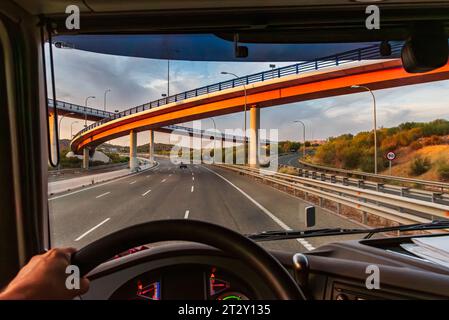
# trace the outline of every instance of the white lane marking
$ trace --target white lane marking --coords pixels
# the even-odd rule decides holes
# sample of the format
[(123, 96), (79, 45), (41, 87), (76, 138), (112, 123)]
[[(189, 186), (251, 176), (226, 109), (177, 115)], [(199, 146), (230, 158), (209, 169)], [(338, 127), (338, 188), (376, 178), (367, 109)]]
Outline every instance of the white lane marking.
[(169, 177), (173, 175), (171, 174), (169, 174)]
[(191, 172), (192, 176), (194, 176), (194, 174), (195, 173)]
[(151, 193), (151, 189), (142, 194), (142, 196), (146, 196), (150, 191)]
[(74, 240), (74, 241), (78, 241), (85, 237), (85, 236), (99, 227), (111, 219), (109, 218), (106, 219), (95, 226), (84, 233)]
[(189, 213), (191, 211), (187, 210), (185, 212), (184, 219), (188, 219)]
[[(283, 229), (287, 231), (291, 231), (292, 229), (267, 209), (241, 189), (230, 181), (218, 173), (206, 167), (202, 167), (209, 171), (213, 173), (228, 183), (237, 190), (241, 193), (255, 205), (260, 209), (269, 217)], [(309, 251), (316, 249), (306, 240), (298, 237), (297, 241), (302, 245)]]
[(164, 179), (160, 182), (163, 183), (168, 179)]
[(95, 188), (109, 184), (115, 182), (141, 174), (148, 171), (155, 171), (158, 169), (159, 163), (157, 163), (155, 167), (142, 171), (141, 172), (128, 175), (102, 183), (91, 186), (65, 194), (53, 197), (48, 199), (48, 201), (50, 201), (65, 197)]
[(191, 186), (191, 192), (194, 192), (194, 186)]
[(112, 192), (106, 192), (97, 196), (95, 197), (98, 198), (99, 198), (111, 193)]
[(308, 241), (302, 238), (298, 238), (297, 241), (301, 244), (308, 250), (310, 251), (315, 249)]
[(137, 182), (137, 180), (133, 181), (129, 183), (131, 185)]
[(192, 181), (196, 180), (194, 179), (196, 178), (192, 177)]

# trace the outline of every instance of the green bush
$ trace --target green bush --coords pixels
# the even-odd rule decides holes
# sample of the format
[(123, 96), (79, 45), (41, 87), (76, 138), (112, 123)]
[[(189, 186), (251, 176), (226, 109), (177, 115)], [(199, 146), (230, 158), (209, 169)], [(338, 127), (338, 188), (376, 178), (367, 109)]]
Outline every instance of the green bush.
[(364, 172), (373, 173), (374, 171), (374, 162), (373, 157), (369, 156), (366, 156), (360, 159), (360, 169)]
[(437, 170), (439, 178), (442, 180), (448, 181), (449, 179), (449, 164), (446, 162), (442, 162), (438, 164), (438, 166)]
[(347, 148), (346, 152), (342, 155), (343, 168), (347, 169), (354, 169), (358, 167), (360, 159), (361, 154), (360, 150), (352, 146), (352, 147)]
[[(313, 161), (319, 164), (350, 169), (359, 169), (368, 172), (373, 172), (374, 166), (372, 158), (374, 154), (374, 131), (368, 132), (360, 132), (356, 135), (348, 134), (343, 134), (337, 137), (329, 138), (327, 142), (317, 148)], [(413, 150), (417, 150), (423, 147), (423, 145), (434, 145), (443, 143), (441, 136), (449, 135), (449, 121), (440, 119), (426, 123), (408, 122), (392, 128), (382, 128), (377, 130), (377, 138), (379, 151), (378, 170), (388, 167), (388, 162), (384, 162), (383, 155), (389, 151), (394, 151), (400, 147), (409, 147)], [(416, 173), (426, 169), (426, 161), (422, 160), (418, 160), (416, 164)]]
[(421, 175), (428, 171), (431, 167), (431, 163), (430, 159), (426, 157), (424, 158), (417, 156), (412, 162), (410, 165), (410, 174), (416, 176)]
[(125, 157), (121, 156), (117, 153), (104, 153), (111, 159), (111, 163), (122, 163), (127, 162), (129, 161), (129, 157)]

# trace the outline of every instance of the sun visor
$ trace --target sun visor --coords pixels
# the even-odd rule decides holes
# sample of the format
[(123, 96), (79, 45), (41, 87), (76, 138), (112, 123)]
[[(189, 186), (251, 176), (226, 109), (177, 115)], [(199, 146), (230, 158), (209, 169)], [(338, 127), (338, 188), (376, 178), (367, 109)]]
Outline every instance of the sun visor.
[[(199, 61), (220, 61), (271, 62), (281, 61), (286, 62), (311, 61), (320, 57), (331, 56), (347, 51), (379, 44), (379, 42), (310, 44), (283, 44), (237, 43), (223, 39), (211, 34), (200, 35), (196, 34), (184, 34), (180, 35), (85, 35), (57, 36), (53, 37), (56, 47), (88, 51), (97, 53), (142, 58)], [(237, 47), (246, 47), (243, 51)]]

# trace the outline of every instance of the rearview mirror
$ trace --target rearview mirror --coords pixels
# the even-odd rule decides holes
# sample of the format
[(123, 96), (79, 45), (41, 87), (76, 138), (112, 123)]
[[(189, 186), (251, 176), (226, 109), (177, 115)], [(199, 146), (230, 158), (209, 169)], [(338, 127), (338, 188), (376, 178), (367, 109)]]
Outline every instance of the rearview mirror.
[(420, 24), (416, 26), (411, 35), (410, 39), (406, 41), (401, 54), (402, 61), (404, 69), (409, 73), (418, 73), (427, 72), (442, 67), (447, 63), (449, 54), (448, 45), (448, 40), (444, 28), (439, 25)]
[(309, 228), (315, 226), (316, 222), (315, 217), (315, 208), (314, 206), (310, 206), (305, 208), (305, 223), (307, 228)]

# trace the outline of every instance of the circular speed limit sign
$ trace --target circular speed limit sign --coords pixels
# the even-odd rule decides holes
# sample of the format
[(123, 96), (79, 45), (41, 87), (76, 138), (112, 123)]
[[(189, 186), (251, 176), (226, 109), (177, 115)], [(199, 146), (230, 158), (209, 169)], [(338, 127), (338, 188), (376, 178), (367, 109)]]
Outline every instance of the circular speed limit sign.
[(394, 160), (396, 158), (396, 154), (393, 152), (389, 152), (386, 154), (386, 158), (390, 161)]

